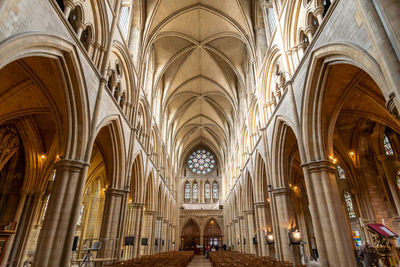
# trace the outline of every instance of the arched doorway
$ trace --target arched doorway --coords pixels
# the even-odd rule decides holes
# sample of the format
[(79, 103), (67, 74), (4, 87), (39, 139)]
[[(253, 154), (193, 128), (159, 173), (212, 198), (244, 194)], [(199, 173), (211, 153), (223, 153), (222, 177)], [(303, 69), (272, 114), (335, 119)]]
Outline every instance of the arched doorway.
[(203, 239), (203, 241), (204, 245), (219, 246), (223, 245), (222, 244), (222, 233), (221, 229), (214, 219), (211, 219), (206, 226), (204, 230)]
[(195, 250), (197, 245), (200, 245), (200, 229), (198, 225), (194, 220), (190, 219), (185, 225), (182, 230), (181, 241), (181, 245), (184, 250)]

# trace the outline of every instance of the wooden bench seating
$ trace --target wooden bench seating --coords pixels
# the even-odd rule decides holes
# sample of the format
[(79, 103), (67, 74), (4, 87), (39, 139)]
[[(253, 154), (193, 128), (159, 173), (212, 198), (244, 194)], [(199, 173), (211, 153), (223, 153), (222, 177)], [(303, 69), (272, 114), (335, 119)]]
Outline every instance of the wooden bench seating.
[[(294, 265), (289, 262), (285, 262), (277, 261), (271, 257), (262, 257), (251, 254), (247, 254), (234, 251), (216, 251), (214, 252), (210, 252), (210, 259), (214, 267), (247, 267), (245, 266), (254, 267), (291, 267)], [(305, 265), (297, 265), (301, 267)]]
[(146, 255), (139, 258), (135, 258), (130, 260), (116, 262), (112, 264), (105, 265), (103, 266), (116, 267), (134, 267), (138, 266), (145, 267), (186, 267), (193, 257), (194, 255), (193, 251), (175, 251), (173, 252), (168, 252), (151, 255)]

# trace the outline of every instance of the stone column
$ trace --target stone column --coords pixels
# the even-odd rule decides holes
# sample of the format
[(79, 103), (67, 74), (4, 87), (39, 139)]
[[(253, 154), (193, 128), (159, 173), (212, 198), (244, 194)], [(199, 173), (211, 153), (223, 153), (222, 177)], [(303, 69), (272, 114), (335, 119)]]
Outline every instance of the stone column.
[(18, 223), (17, 224), (16, 229), (16, 233), (10, 236), (10, 237), (7, 241), (7, 245), (4, 250), (3, 253), (3, 259), (1, 263), (6, 265), (6, 264), (9, 260), (13, 260), (13, 257), (9, 257), (11, 250), (11, 248), (16, 247), (14, 246), (18, 245), (13, 242), (18, 243), (18, 238), (19, 240), (21, 233), (25, 230), (21, 229), (24, 225), (25, 224), (24, 222), (20, 220), (23, 212), (28, 193), (27, 191), (22, 189), (19, 194), (20, 194), (20, 197), (16, 212), (13, 221)]
[(101, 257), (108, 258), (119, 258), (122, 238), (123, 228), (124, 222), (122, 221), (124, 208), (129, 191), (121, 189), (114, 188), (108, 187), (105, 193), (105, 203), (102, 223), (101, 228), (100, 238), (104, 238), (102, 245)]
[(400, 197), (399, 190), (396, 183), (395, 184), (395, 179), (397, 172), (400, 168), (400, 158), (397, 156), (387, 156), (386, 155), (379, 157), (380, 162), (381, 161), (385, 174), (390, 190), (396, 209), (398, 215), (400, 215)]
[(64, 0), (64, 15), (67, 20), (69, 16), (72, 9), (73, 9), (74, 5), (72, 0)]
[(232, 243), (232, 223), (231, 223), (227, 225), (228, 229), (227, 227), (228, 233), (228, 241), (227, 246), (229, 247)]
[(289, 246), (289, 237), (288, 235), (291, 229), (292, 223), (294, 227), (297, 226), (295, 222), (293, 206), (292, 207), (290, 196), (290, 187), (284, 187), (270, 190), (272, 192), (273, 202), (275, 208), (276, 214), (275, 218), (277, 219), (275, 230), (276, 231), (275, 238), (276, 249), (278, 253), (278, 259), (282, 261), (290, 261), (296, 264), (301, 264), (299, 254), (300, 256), (299, 246)]
[(245, 212), (246, 224), (248, 240), (249, 240), (248, 252), (252, 254), (256, 254), (256, 249), (254, 244), (253, 243), (253, 237), (255, 236), (254, 219), (254, 210), (248, 210), (246, 211)]
[(143, 226), (147, 228), (146, 231), (148, 240), (148, 244), (146, 253), (145, 254), (149, 255), (154, 253), (154, 247), (155, 231), (156, 217), (156, 213), (157, 212), (148, 210), (149, 211), (145, 211), (145, 216), (147, 216), (148, 220), (145, 226)]
[(257, 225), (257, 239), (259, 251), (259, 256), (271, 256), (267, 254), (267, 250), (265, 244), (265, 237), (267, 225), (266, 217), (267, 213), (267, 205), (269, 205), (265, 202), (259, 202), (254, 204), (255, 209), (255, 213)]
[(308, 41), (310, 44), (313, 38), (314, 30), (314, 28), (312, 26), (308, 26), (305, 30), (304, 32), (307, 36), (308, 37)]
[(79, 40), (81, 37), (82, 33), (85, 28), (85, 23), (84, 25), (81, 21), (79, 24), (78, 22), (78, 28), (76, 34)]
[(319, 6), (321, 7), (317, 7), (314, 11), (314, 14), (317, 18), (319, 25), (321, 25), (323, 21), (323, 16), (324, 8), (323, 6)]
[(55, 164), (56, 174), (55, 180), (43, 225), (38, 241), (37, 250), (34, 261), (33, 266), (38, 267), (48, 267), (57, 266), (61, 267), (70, 265), (73, 240), (79, 215), (82, 196), (88, 168), (89, 164), (84, 162), (64, 159), (59, 161)]
[(151, 242), (154, 242), (155, 243), (157, 239), (157, 245), (155, 245), (154, 249), (154, 253), (158, 253), (161, 252), (161, 243), (162, 225), (162, 221), (163, 217), (161, 216), (157, 216), (156, 224), (155, 235), (155, 239)]
[(290, 65), (292, 72), (294, 72), (296, 66), (294, 62), (292, 50), (290, 49), (286, 51), (287, 58), (289, 59)]
[(298, 47), (298, 54), (299, 62), (301, 61), (304, 55), (306, 47), (306, 44), (303, 42), (299, 44)]
[[(167, 250), (167, 244), (168, 228), (168, 224), (169, 220), (164, 220), (162, 221), (161, 242), (161, 247), (160, 247), (162, 252), (168, 251)], [(162, 243), (164, 240), (164, 246)]]
[(237, 251), (238, 251), (238, 248), (240, 244), (238, 244), (238, 234), (237, 230), (238, 232), (237, 223), (238, 223), (237, 219), (233, 219), (232, 222), (233, 234), (232, 245), (234, 246), (234, 250)]
[[(240, 237), (240, 244), (241, 252), (245, 252), (246, 251), (246, 247), (248, 243), (248, 239), (246, 238), (246, 234), (244, 222), (244, 216), (238, 216), (238, 222)], [(246, 239), (246, 244), (244, 244), (244, 239)]]
[(298, 66), (300, 61), (298, 53), (298, 47), (296, 46), (295, 45), (292, 49), (292, 53), (293, 61), (296, 67), (297, 66)]
[(127, 210), (127, 219), (125, 229), (125, 236), (134, 236), (134, 246), (125, 246), (124, 259), (130, 259), (134, 258), (139, 257), (141, 240), (141, 230), (143, 213), (143, 209), (144, 203), (129, 203)]
[(310, 206), (310, 210), (314, 229), (319, 257), (322, 266), (349, 267), (356, 266), (352, 242), (350, 229), (345, 217), (344, 209), (342, 205), (337, 186), (335, 173), (337, 168), (329, 161), (325, 160), (320, 160), (307, 163), (302, 165)]
[[(376, 51), (385, 51), (382, 53), (378, 53), (378, 57), (380, 57), (379, 63), (382, 69), (383, 74), (388, 84), (390, 89), (393, 90), (396, 96), (399, 96), (400, 78), (400, 65), (399, 60), (396, 54), (385, 29), (384, 26), (374, 5), (378, 1), (371, 1), (357, 0), (356, 3), (364, 18), (363, 20), (369, 36)], [(395, 100), (398, 108), (399, 105), (398, 98)], [(398, 13), (393, 13), (396, 17), (398, 17)], [(386, 1), (384, 2), (388, 3), (391, 1)]]

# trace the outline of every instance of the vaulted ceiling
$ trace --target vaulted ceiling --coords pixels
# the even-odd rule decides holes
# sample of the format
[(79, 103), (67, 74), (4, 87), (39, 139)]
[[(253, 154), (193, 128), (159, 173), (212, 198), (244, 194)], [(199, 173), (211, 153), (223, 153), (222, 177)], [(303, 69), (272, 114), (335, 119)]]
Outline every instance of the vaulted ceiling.
[(251, 19), (252, 1), (246, 0), (160, 0), (162, 1), (148, 1), (145, 31), (146, 49), (154, 54), (154, 82), (152, 86), (161, 97), (161, 113), (166, 123), (166, 132), (173, 148), (176, 156), (180, 157), (192, 148), (200, 144), (208, 145), (221, 157), (226, 154), (226, 150), (229, 145), (237, 112), (246, 83), (246, 73), (249, 59), (253, 58), (252, 53), (253, 34)]

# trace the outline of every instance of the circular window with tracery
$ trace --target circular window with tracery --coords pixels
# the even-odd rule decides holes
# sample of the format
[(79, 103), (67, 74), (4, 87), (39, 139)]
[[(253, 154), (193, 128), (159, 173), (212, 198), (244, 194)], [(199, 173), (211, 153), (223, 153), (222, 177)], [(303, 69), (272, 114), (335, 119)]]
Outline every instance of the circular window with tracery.
[(211, 172), (214, 169), (215, 165), (215, 158), (213, 154), (203, 149), (203, 150), (199, 149), (191, 154), (189, 157), (188, 162), (188, 166), (191, 171), (196, 174), (200, 175), (204, 175)]

